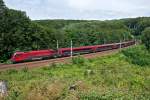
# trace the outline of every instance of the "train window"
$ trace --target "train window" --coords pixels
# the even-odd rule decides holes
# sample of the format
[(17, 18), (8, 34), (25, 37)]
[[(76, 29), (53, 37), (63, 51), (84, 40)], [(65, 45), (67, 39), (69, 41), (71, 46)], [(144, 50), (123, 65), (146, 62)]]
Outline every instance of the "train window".
[(65, 53), (66, 52), (71, 52), (71, 50), (62, 51)]

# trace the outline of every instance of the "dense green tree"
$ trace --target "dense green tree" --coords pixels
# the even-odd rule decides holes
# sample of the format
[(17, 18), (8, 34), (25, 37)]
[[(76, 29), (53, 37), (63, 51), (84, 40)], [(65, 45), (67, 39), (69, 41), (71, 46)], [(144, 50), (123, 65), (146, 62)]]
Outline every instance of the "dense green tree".
[(0, 9), (5, 8), (6, 7), (3, 1), (4, 0), (0, 0)]
[[(3, 56), (4, 54), (6, 58), (10, 57), (11, 53), (23, 43), (22, 41), (24, 41), (24, 33), (23, 33), (30, 23), (30, 22), (29, 18), (27, 18), (24, 12), (8, 9), (4, 9), (3, 16), (1, 16), (2, 19), (0, 21), (1, 25), (0, 23), (0, 49), (1, 47), (0, 52), (1, 52)], [(1, 57), (3, 57), (2, 55)]]
[(139, 17), (137, 18), (132, 18), (124, 19), (120, 20), (123, 21), (125, 25), (129, 28), (132, 34), (137, 36), (142, 34), (142, 30), (143, 32), (145, 28), (150, 26), (150, 17)]
[(142, 41), (145, 45), (148, 50), (150, 50), (150, 27), (147, 27), (142, 33)]
[(72, 39), (74, 43), (74, 46), (92, 45), (102, 44), (105, 43), (120, 42), (120, 40), (127, 40), (131, 39), (131, 35), (126, 26), (119, 22), (117, 22), (115, 23), (114, 21), (110, 22), (112, 21), (107, 21), (103, 22), (100, 21), (96, 22), (90, 22), (74, 23), (70, 25), (68, 25), (62, 29), (64, 30), (68, 40)]
[(2, 14), (0, 14), (0, 59), (1, 61), (5, 61), (5, 60), (9, 59), (13, 52), (20, 50), (21, 51), (35, 50), (39, 49), (43, 49), (52, 48), (54, 44), (53, 39), (54, 41), (54, 37), (51, 33), (53, 32), (49, 29), (45, 28), (42, 26), (38, 24), (33, 22), (27, 17), (25, 12), (15, 10), (6, 8), (7, 7), (3, 7), (4, 5), (1, 0), (1, 7)]

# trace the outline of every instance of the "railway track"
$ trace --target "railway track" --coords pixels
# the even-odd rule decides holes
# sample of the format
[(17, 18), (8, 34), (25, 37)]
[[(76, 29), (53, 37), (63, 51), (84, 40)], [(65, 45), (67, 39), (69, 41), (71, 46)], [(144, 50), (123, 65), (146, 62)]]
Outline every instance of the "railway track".
[[(16, 64), (0, 64), (0, 70), (3, 71), (1, 70), (14, 69), (21, 69), (26, 67), (30, 69), (31, 68), (35, 68), (45, 66), (47, 66), (54, 63), (69, 63), (71, 61), (71, 57), (63, 57), (65, 58), (60, 58), (45, 60), (38, 61), (28, 62)], [(113, 53), (117, 53), (120, 49), (114, 49), (112, 50), (111, 50), (100, 52), (87, 54), (81, 55), (82, 57), (90, 59), (93, 58), (103, 56), (109, 55)], [(76, 57), (78, 56), (73, 56)]]

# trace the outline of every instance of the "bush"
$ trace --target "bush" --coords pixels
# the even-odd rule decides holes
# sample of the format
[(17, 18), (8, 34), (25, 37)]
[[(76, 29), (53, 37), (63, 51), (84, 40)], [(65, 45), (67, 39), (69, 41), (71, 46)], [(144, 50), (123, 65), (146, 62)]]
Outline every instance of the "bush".
[(4, 62), (6, 64), (12, 64), (11, 60), (6, 60), (8, 61)]
[(148, 50), (150, 51), (150, 27), (146, 28), (142, 33), (142, 41)]
[(80, 97), (80, 99), (83, 100), (101, 100), (102, 99), (101, 95), (96, 94), (98, 93), (93, 92), (89, 94), (82, 94), (81, 92)]
[(23, 72), (28, 72), (28, 67), (25, 67), (23, 68), (22, 69)]
[(5, 72), (10, 75), (10, 74), (14, 74), (19, 72), (15, 69), (9, 69)]
[(129, 62), (130, 59), (131, 63), (136, 64), (141, 66), (150, 65), (150, 53), (146, 50), (144, 46), (134, 46), (136, 47), (125, 49), (127, 50), (123, 50), (122, 52), (127, 58)]
[(77, 57), (72, 58), (72, 63), (74, 64), (78, 64), (83, 65), (85, 63), (85, 59), (83, 57), (79, 56)]

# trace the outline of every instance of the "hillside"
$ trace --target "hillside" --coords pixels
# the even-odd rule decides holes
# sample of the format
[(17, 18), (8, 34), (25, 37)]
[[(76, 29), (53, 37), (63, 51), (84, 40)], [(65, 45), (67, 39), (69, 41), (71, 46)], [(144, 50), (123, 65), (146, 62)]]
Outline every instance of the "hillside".
[[(64, 19), (60, 20), (56, 20), (58, 19), (52, 20), (36, 20), (32, 22), (36, 22), (41, 25), (48, 28), (58, 29), (59, 30), (66, 26), (69, 26), (70, 24), (83, 23), (91, 23), (91, 24), (96, 22), (101, 24), (102, 27), (102, 24), (104, 28), (107, 28), (107, 26), (105, 26), (105, 23), (112, 24), (114, 23), (115, 26), (115, 23), (119, 23), (117, 24), (121, 23), (125, 25), (130, 31), (133, 35), (141, 35), (142, 32), (145, 28), (150, 26), (150, 17), (139, 17), (137, 18), (129, 18), (117, 20), (107, 20), (103, 21), (97, 20), (62, 20)], [(80, 25), (79, 26), (80, 28)]]
[[(29, 51), (33, 50), (50, 49), (56, 49), (56, 43), (58, 39), (59, 41), (59, 47), (70, 47), (70, 41), (73, 40), (73, 45), (74, 47), (90, 45), (94, 45), (106, 43), (110, 43), (130, 40), (134, 38), (134, 36), (138, 36), (140, 37), (144, 30), (150, 26), (150, 18), (148, 17), (130, 18), (126, 19), (114, 20), (107, 20), (103, 21), (97, 20), (57, 20), (42, 20), (32, 21), (25, 12), (12, 9), (9, 9), (2, 0), (0, 0), (0, 8), (1, 12), (0, 17), (0, 60), (1, 63), (8, 62), (12, 54), (17, 51)], [(149, 40), (149, 36), (147, 39), (142, 39), (145, 41)], [(149, 45), (149, 42), (145, 43)]]
[[(15, 70), (8, 70), (0, 73), (0, 79), (7, 80), (9, 89), (8, 96), (5, 100), (30, 100), (34, 99), (39, 100), (44, 100), (48, 99), (53, 100), (93, 100), (93, 98), (97, 100), (104, 99), (108, 100), (111, 99), (127, 99), (131, 100), (135, 99), (142, 100), (146, 100), (150, 98), (150, 86), (149, 88), (150, 80), (150, 64), (146, 63), (143, 65), (137, 65), (139, 64), (131, 61), (136, 59), (136, 60), (141, 62), (143, 58), (148, 62), (150, 62), (149, 59), (150, 56), (145, 49), (141, 46), (135, 46), (137, 47), (127, 49), (122, 52), (108, 56), (93, 59), (89, 60), (80, 57), (73, 60), (71, 64), (54, 64), (47, 67), (29, 70), (25, 68), (19, 71)], [(128, 55), (138, 54), (144, 57), (137, 59), (139, 58), (133, 58)], [(140, 54), (139, 50), (145, 52)], [(144, 56), (145, 54), (146, 52), (147, 56)]]

